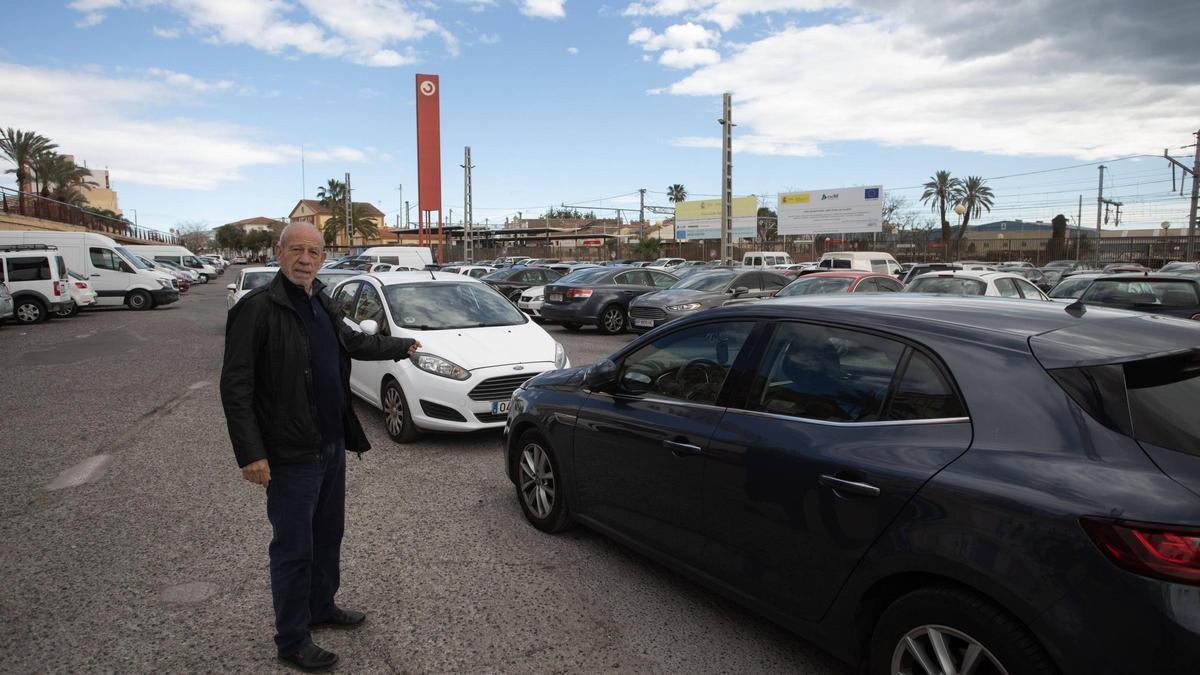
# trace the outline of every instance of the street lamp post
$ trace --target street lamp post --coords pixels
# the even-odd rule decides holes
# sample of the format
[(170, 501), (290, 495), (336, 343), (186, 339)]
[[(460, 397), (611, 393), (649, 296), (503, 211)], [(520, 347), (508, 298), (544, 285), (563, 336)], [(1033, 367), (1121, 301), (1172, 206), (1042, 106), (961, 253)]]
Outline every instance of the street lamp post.
[[(953, 207), (953, 211), (960, 217), (960, 228), (962, 223), (962, 217), (966, 212), (966, 208), (962, 203), (958, 203)], [(956, 236), (955, 239), (955, 258), (961, 261), (962, 257), (959, 248), (961, 244), (961, 238)]]

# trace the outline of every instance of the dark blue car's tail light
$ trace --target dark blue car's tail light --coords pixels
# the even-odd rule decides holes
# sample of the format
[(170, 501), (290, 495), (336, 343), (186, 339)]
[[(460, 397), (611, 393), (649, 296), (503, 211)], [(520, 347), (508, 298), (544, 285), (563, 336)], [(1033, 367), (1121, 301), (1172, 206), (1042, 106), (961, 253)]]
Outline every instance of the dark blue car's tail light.
[(1119, 567), (1138, 574), (1185, 584), (1200, 585), (1200, 528), (1131, 522), (1092, 517), (1084, 517), (1079, 520), (1084, 529), (1100, 549)]

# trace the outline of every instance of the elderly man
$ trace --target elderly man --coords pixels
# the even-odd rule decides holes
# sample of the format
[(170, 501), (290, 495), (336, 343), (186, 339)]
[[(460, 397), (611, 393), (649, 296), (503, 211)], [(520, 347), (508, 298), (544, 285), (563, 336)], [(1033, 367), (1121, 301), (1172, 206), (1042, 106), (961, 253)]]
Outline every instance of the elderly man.
[(284, 228), (275, 252), (281, 268), (273, 282), (246, 295), (228, 313), (221, 387), (222, 400), (232, 445), (244, 479), (266, 488), (268, 517), (274, 530), (269, 552), (278, 657), (286, 663), (307, 671), (329, 669), (339, 658), (314, 644), (308, 629), (318, 627), (354, 628), (365, 622), (366, 614), (338, 607), (333, 601), (339, 586), (340, 547), (344, 529), (345, 451), (365, 452), (370, 446), (352, 408), (349, 384), (351, 360), (397, 360), (406, 358), (421, 346), (416, 340), (363, 334), (349, 329), (315, 277), (325, 259), (323, 236), (313, 224), (294, 223)]

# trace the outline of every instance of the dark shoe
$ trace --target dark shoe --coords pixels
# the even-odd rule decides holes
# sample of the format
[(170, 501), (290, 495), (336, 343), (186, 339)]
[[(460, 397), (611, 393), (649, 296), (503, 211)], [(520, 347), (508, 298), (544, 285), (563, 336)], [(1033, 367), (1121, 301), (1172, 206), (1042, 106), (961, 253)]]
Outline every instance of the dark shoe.
[(336, 654), (325, 650), (311, 643), (296, 652), (278, 657), (287, 664), (304, 671), (311, 672), (320, 672), (329, 670), (338, 662), (339, 658)]
[(321, 621), (309, 624), (309, 629), (324, 628), (328, 627), (346, 629), (359, 627), (366, 621), (366, 614), (361, 612), (339, 608), (335, 607), (333, 613), (327, 618)]

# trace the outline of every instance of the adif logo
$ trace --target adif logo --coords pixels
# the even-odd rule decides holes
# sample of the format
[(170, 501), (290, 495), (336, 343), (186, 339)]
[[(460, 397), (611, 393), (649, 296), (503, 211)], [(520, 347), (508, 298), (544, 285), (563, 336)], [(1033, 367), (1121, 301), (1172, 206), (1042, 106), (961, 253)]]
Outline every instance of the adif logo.
[(435, 84), (431, 79), (420, 82), (419, 89), (422, 94), (426, 96), (433, 96), (436, 92), (437, 88)]
[(838, 193), (822, 193), (821, 200), (834, 199), (838, 199), (839, 195)]

